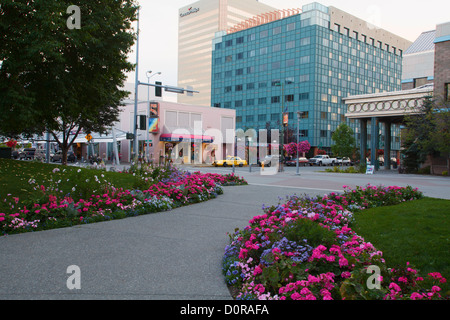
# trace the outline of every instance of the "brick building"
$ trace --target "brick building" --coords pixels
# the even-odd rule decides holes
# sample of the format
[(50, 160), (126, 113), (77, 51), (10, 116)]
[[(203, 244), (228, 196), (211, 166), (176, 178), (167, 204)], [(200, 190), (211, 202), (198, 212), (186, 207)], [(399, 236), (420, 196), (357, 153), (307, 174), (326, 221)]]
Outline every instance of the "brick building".
[(435, 42), (435, 55), (434, 78), (434, 92), (435, 96), (443, 98), (448, 101), (450, 100), (450, 22), (437, 25)]

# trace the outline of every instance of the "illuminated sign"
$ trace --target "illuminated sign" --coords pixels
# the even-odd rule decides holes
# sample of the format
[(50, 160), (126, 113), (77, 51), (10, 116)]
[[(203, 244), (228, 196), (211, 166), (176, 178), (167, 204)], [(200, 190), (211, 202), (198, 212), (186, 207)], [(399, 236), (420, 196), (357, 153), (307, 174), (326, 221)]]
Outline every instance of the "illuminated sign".
[(159, 118), (149, 118), (149, 133), (158, 133), (159, 131)]
[(180, 17), (184, 17), (194, 13), (200, 12), (198, 11), (201, 9), (197, 8), (190, 7), (187, 12), (183, 13), (180, 14)]

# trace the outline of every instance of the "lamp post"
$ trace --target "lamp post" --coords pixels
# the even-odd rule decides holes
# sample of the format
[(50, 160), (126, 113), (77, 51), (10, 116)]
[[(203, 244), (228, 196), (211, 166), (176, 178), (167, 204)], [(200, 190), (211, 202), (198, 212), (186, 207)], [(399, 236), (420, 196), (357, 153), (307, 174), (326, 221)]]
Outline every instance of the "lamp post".
[[(148, 104), (146, 122), (146, 145), (147, 143), (146, 152), (146, 158), (148, 162), (149, 160), (149, 130), (148, 126), (150, 115), (150, 86), (148, 86)], [(147, 71), (146, 76), (147, 74), (148, 83), (150, 83), (150, 78), (154, 76), (162, 74), (160, 73), (162, 72), (158, 72), (152, 75), (151, 76), (152, 71)]]
[(137, 120), (138, 98), (139, 73), (138, 75), (139, 68), (139, 37), (140, 33), (139, 26), (139, 16), (140, 10), (138, 6), (137, 17), (137, 31), (136, 50), (135, 83), (135, 93), (134, 110), (133, 133), (134, 134), (133, 141), (133, 161), (137, 160), (138, 152), (138, 147), (137, 126)]
[(296, 162), (296, 175), (300, 175), (299, 170), (299, 140), (300, 132), (299, 127), (300, 123), (300, 119), (303, 114), (303, 112), (298, 111), (297, 114), (297, 140), (296, 157), (297, 157)]

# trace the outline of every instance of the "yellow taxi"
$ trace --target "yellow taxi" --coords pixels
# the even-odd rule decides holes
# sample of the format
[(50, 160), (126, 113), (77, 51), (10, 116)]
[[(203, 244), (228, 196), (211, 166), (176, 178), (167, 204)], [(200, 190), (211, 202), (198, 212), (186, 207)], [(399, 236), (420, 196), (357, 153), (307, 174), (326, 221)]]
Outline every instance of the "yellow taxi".
[(225, 167), (229, 166), (233, 166), (233, 164), (240, 167), (245, 166), (247, 165), (247, 161), (242, 159), (239, 157), (231, 156), (227, 156), (225, 160), (215, 160), (212, 164), (216, 167), (221, 166)]

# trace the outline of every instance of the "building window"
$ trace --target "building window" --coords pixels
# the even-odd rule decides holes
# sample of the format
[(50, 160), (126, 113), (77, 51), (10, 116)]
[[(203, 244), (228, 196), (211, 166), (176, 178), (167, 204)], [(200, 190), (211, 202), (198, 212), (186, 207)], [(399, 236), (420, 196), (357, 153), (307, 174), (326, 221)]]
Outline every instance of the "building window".
[(272, 64), (272, 68), (273, 70), (280, 69), (281, 67), (281, 62), (273, 62)]
[(272, 96), (271, 99), (271, 103), (280, 103), (280, 96)]
[(247, 99), (246, 101), (246, 105), (249, 106), (253, 106), (254, 104), (254, 99)]
[(281, 33), (282, 31), (281, 26), (277, 27), (276, 26), (273, 30), (273, 35), (276, 35)]
[(225, 44), (225, 47), (229, 47), (233, 45), (233, 40), (231, 39), (232, 40), (227, 40)]
[(307, 111), (303, 112), (301, 114), (301, 119), (308, 119), (309, 117), (309, 112)]
[(308, 137), (308, 130), (300, 130), (300, 137)]
[(336, 32), (339, 32), (340, 34), (340, 25), (338, 24), (334, 24), (333, 30)]
[(235, 87), (235, 91), (238, 92), (243, 90), (243, 88), (242, 84), (237, 85)]
[(246, 88), (247, 90), (251, 90), (255, 88), (255, 84), (253, 83), (247, 83)]
[(222, 45), (222, 43), (216, 43), (215, 46), (215, 50), (217, 50), (221, 49)]
[(445, 86), (445, 99), (446, 101), (450, 101), (450, 83), (446, 83)]
[(261, 121), (266, 121), (267, 117), (267, 115), (265, 114), (259, 114), (258, 117), (258, 121), (263, 122)]
[(256, 38), (255, 34), (251, 34), (247, 36), (247, 41), (254, 41)]
[(215, 58), (215, 64), (221, 64), (222, 62), (222, 58)]
[(325, 112), (321, 112), (321, 119), (323, 120), (327, 120), (327, 113)]
[(226, 86), (224, 91), (226, 92), (224, 93), (228, 93), (232, 92), (232, 87), (230, 86)]
[(250, 50), (248, 53), (248, 57), (255, 57), (256, 55), (256, 50)]
[(305, 57), (301, 57), (300, 60), (300, 64), (305, 64), (310, 62), (310, 56), (303, 56)]
[(235, 102), (235, 106), (236, 108), (244, 106), (243, 105), (243, 104), (242, 100), (236, 100)]
[(260, 34), (260, 38), (264, 38), (268, 36), (268, 30), (263, 30), (265, 31), (261, 31)]
[(295, 66), (295, 59), (290, 59), (286, 61), (286, 67), (291, 67)]
[(232, 62), (233, 58), (232, 60), (232, 55), (229, 55), (225, 57), (225, 62)]
[(253, 122), (254, 120), (254, 116), (252, 115), (247, 115), (246, 118), (246, 122)]
[(221, 104), (219, 103), (214, 103), (214, 107), (219, 108), (221, 107)]
[(309, 93), (300, 93), (299, 95), (299, 99), (300, 101), (305, 100), (309, 100)]
[(280, 116), (280, 114), (276, 113), (272, 113), (271, 116), (271, 121), (274, 121), (279, 120)]
[(244, 54), (242, 51), (240, 54), (239, 52), (236, 56), (237, 60), (240, 60), (244, 58)]
[(309, 80), (309, 74), (305, 74), (307, 75), (301, 75), (299, 79), (300, 84), (301, 83), (304, 82), (308, 82)]
[(244, 37), (240, 37), (236, 39), (236, 43), (239, 44), (245, 43), (244, 42)]
[(266, 88), (267, 86), (267, 82), (259, 82), (258, 84), (258, 88)]
[(311, 41), (310, 37), (308, 37), (300, 39), (300, 45), (302, 46), (306, 45), (310, 45)]
[(273, 44), (272, 51), (272, 52), (276, 52), (281, 51), (281, 44), (275, 44), (274, 46)]
[(232, 71), (225, 71), (225, 78), (231, 78), (232, 76)]
[(295, 48), (295, 41), (288, 41), (290, 42), (286, 42), (286, 49), (290, 49)]
[(243, 68), (239, 68), (241, 69), (237, 69), (236, 72), (236, 76), (243, 75), (244, 73), (244, 72)]
[(236, 119), (237, 124), (238, 123), (242, 123), (242, 116), (237, 116)]
[(288, 95), (285, 96), (285, 101), (288, 102), (293, 102), (294, 100), (294, 95), (292, 94)]
[(258, 99), (258, 104), (261, 105), (265, 105), (267, 102), (267, 98), (265, 97), (261, 98)]
[(262, 47), (264, 48), (260, 48), (260, 55), (264, 55), (268, 53), (268, 51), (267, 47)]
[(255, 72), (255, 67), (251, 66), (253, 67), (247, 67), (247, 74), (251, 74)]
[(320, 137), (323, 138), (327, 138), (328, 135), (327, 132), (328, 134), (327, 130), (320, 130)]
[(287, 31), (291, 31), (295, 30), (295, 23), (291, 23), (287, 25), (286, 29)]

